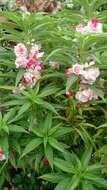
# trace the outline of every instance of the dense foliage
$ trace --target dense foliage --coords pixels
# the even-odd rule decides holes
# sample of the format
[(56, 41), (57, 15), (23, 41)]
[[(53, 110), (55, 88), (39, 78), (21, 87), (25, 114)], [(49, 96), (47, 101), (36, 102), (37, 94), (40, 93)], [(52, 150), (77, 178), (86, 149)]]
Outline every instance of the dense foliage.
[(62, 6), (61, 11), (56, 10), (51, 12), (35, 12), (31, 13), (27, 10), (16, 11), (12, 11), (7, 7), (6, 11), (3, 6), (0, 15), (0, 108), (0, 186), (1, 190), (15, 189), (20, 190), (24, 189), (28, 190), (90, 190), (107, 189), (107, 90), (106, 86), (107, 82), (107, 77), (106, 73), (107, 67), (107, 15), (106, 6), (107, 0), (73, 0), (71, 1), (61, 1)]

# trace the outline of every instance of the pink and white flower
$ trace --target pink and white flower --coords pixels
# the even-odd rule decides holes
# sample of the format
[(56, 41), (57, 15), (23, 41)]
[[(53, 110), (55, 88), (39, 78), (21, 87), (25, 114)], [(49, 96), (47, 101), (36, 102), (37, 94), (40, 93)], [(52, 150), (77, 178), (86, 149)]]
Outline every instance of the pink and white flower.
[(27, 53), (27, 49), (24, 44), (20, 43), (16, 45), (14, 49), (16, 56), (16, 60), (15, 62), (16, 68), (26, 68), (26, 70), (18, 86), (19, 87), (12, 92), (16, 93), (19, 92), (24, 89), (26, 88), (24, 87), (28, 87), (32, 88), (41, 77), (41, 72), (44, 68), (44, 66), (42, 62), (39, 58), (41, 58), (43, 56), (44, 52), (40, 52), (40, 46), (36, 44), (32, 44), (32, 47), (29, 47), (29, 51)]
[(85, 25), (81, 24), (78, 24), (76, 27), (76, 32), (83, 33), (87, 30), (86, 29)]
[(20, 68), (26, 68), (28, 63), (28, 60), (24, 57), (18, 57), (15, 62), (16, 68), (22, 67)]
[(76, 75), (81, 75), (83, 72), (83, 65), (78, 64), (74, 64), (72, 68), (72, 73)]
[(15, 55), (18, 57), (26, 57), (27, 55), (27, 49), (23, 43), (18, 43), (20, 44), (17, 44), (14, 48)]
[(41, 77), (40, 72), (36, 69), (32, 70), (34, 69), (28, 69), (24, 74), (24, 75), (21, 81), (21, 84), (27, 87), (32, 88), (33, 88), (36, 83)]
[(86, 89), (80, 90), (77, 92), (75, 98), (76, 96), (76, 98), (79, 102), (83, 102), (84, 103), (89, 101), (98, 99), (98, 97), (92, 89), (88, 88)]
[(93, 19), (89, 21), (87, 27), (87, 31), (95, 33), (102, 33), (103, 32), (102, 27), (102, 25), (98, 19)]
[(2, 161), (6, 159), (5, 155), (2, 149), (0, 147), (0, 161)]
[(30, 56), (35, 59), (39, 59), (39, 58), (43, 57), (44, 53), (45, 52), (40, 52), (41, 46), (36, 44), (34, 44), (31, 49), (30, 52)]
[(98, 68), (90, 68), (86, 70), (85, 70), (82, 75), (81, 78), (81, 82), (85, 84), (93, 84), (99, 76), (100, 74), (100, 72)]
[(86, 24), (88, 25), (78, 24), (76, 27), (76, 32), (83, 33), (102, 33), (103, 32), (102, 27), (102, 23), (97, 19), (93, 19), (91, 20)]

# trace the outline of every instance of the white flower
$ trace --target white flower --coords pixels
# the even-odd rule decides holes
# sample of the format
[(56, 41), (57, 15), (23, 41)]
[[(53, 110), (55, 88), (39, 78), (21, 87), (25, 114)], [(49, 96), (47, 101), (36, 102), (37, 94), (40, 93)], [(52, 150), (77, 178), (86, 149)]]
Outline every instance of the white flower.
[(93, 84), (96, 80), (100, 74), (100, 72), (98, 68), (90, 68), (84, 71), (83, 72), (82, 76), (81, 77), (81, 82), (85, 84)]
[(77, 92), (75, 98), (76, 96), (76, 98), (79, 102), (83, 102), (84, 103), (89, 101), (98, 99), (98, 97), (94, 92), (92, 89), (88, 88), (86, 89), (80, 90)]
[(86, 32), (86, 27), (82, 24), (80, 24), (76, 26), (76, 32), (78, 32), (82, 33)]
[(38, 80), (42, 77), (41, 76), (40, 72), (36, 69), (32, 70), (34, 69), (29, 69), (25, 72), (27, 73), (24, 73), (24, 75), (21, 81), (21, 84), (27, 87), (33, 88)]

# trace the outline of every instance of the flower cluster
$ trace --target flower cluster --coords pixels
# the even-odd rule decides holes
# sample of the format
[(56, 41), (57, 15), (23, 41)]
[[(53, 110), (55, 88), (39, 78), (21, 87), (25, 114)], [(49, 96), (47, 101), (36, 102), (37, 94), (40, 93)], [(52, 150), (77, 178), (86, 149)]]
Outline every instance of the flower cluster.
[(95, 65), (95, 62), (94, 61), (90, 61), (88, 64), (86, 61), (86, 63), (82, 65), (78, 64), (75, 64), (71, 67), (73, 68), (68, 68), (66, 72), (66, 76), (69, 77), (73, 74), (75, 75), (79, 75), (80, 77), (80, 86), (79, 90), (76, 94), (76, 99), (81, 102), (86, 102), (91, 100), (95, 100), (99, 98), (98, 97), (95, 93), (95, 92), (88, 86), (93, 84), (95, 83), (97, 78), (99, 77), (100, 73), (100, 72), (99, 68), (98, 68), (92, 65)]
[(87, 25), (80, 24), (76, 26), (76, 32), (83, 33), (102, 33), (103, 32), (102, 27), (102, 23), (99, 23), (101, 22), (97, 19), (93, 19), (89, 21)]
[(6, 159), (4, 152), (0, 147), (0, 161), (2, 161)]
[(42, 56), (43, 58), (44, 52), (40, 52), (40, 46), (36, 44), (34, 44), (29, 48), (29, 52), (28, 50), (24, 44), (22, 43), (17, 44), (14, 48), (14, 51), (16, 56), (16, 60), (15, 62), (16, 68), (24, 68), (25, 70), (25, 72), (20, 82), (19, 86), (22, 90), (24, 87), (28, 87), (32, 88), (41, 77), (41, 73), (44, 67), (43, 62), (39, 59), (41, 59)]

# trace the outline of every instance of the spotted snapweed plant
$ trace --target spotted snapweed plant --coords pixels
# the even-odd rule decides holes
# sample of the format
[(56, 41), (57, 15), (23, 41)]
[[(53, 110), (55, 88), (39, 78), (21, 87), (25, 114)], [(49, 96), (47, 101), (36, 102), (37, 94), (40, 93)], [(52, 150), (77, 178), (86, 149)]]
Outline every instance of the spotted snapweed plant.
[[(107, 79), (106, 73), (107, 67), (107, 15), (106, 6), (107, 0), (79, 0), (65, 1), (61, 0), (61, 11), (41, 12), (39, 3), (39, 12), (29, 10), (29, 3), (27, 10), (13, 12), (1, 11), (0, 16), (1, 21), (0, 26), (0, 189), (13, 189), (20, 190), (24, 189), (28, 190), (32, 189), (51, 190), (103, 190), (107, 189), (107, 119), (107, 87), (106, 89)], [(56, 1), (45, 1), (48, 7), (53, 5)]]

